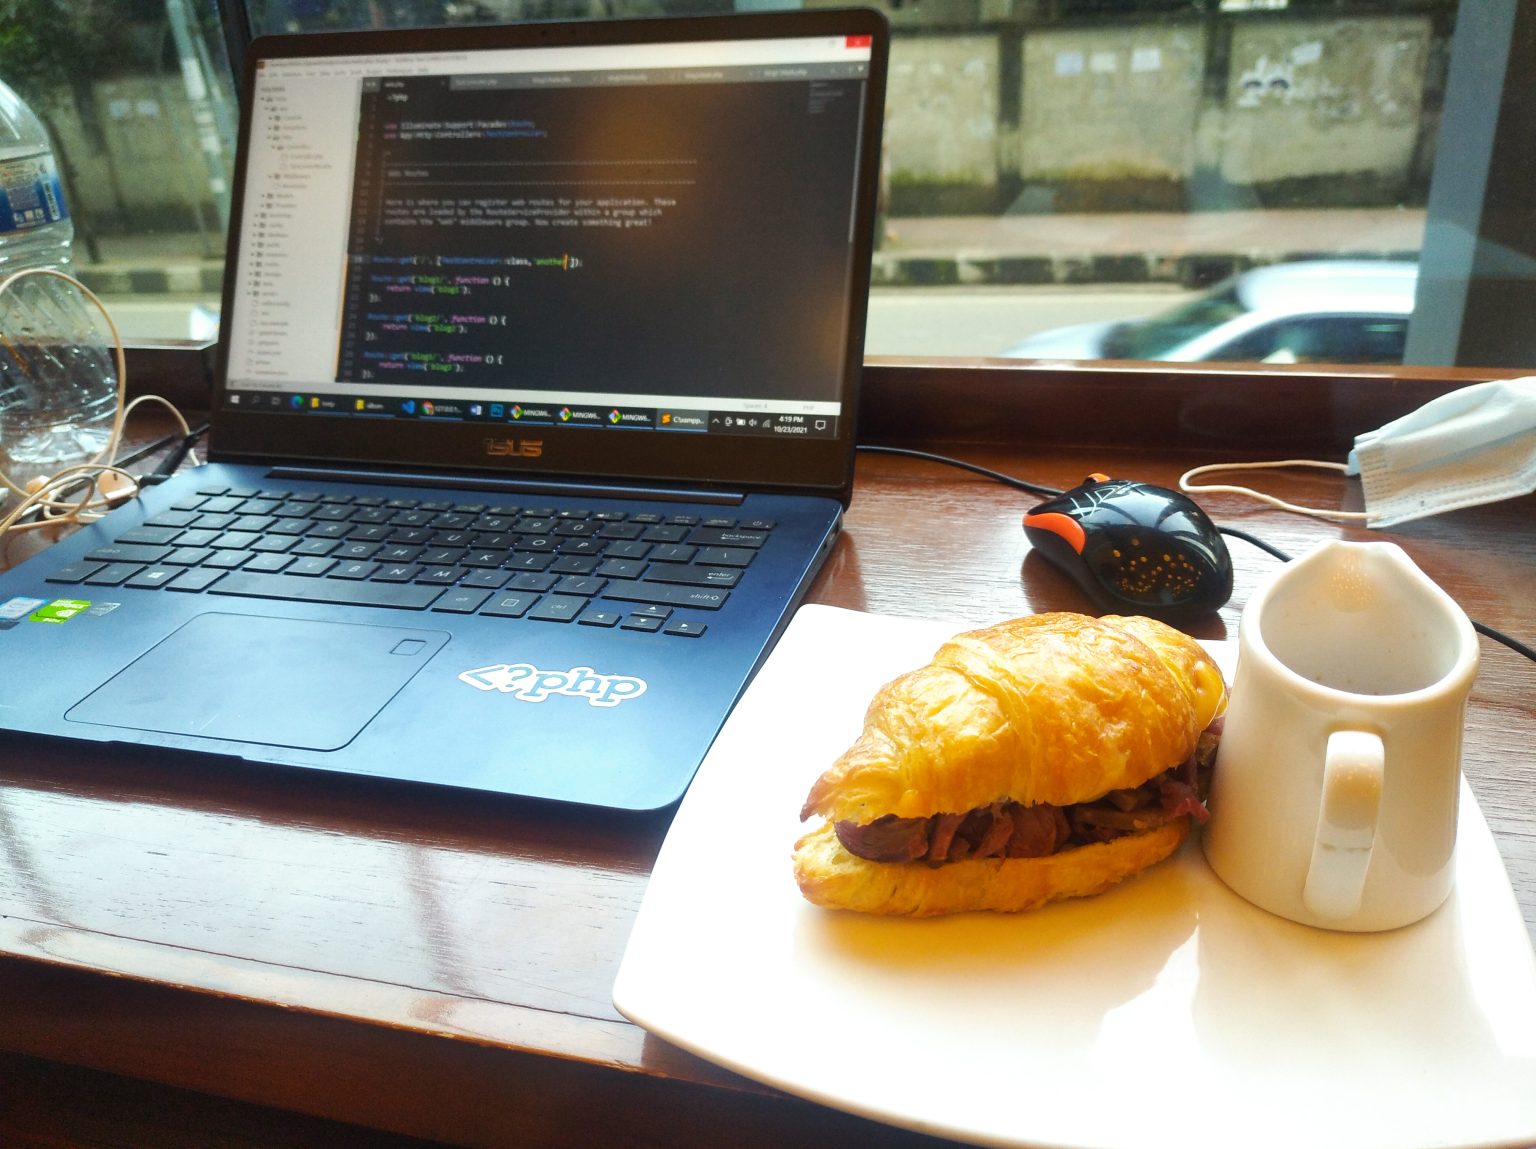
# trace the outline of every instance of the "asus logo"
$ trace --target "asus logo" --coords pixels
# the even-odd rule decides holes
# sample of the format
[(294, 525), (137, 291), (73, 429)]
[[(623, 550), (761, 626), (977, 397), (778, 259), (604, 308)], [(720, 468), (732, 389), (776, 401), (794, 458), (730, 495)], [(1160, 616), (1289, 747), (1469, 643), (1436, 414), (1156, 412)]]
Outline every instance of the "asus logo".
[(527, 440), (492, 438), (483, 439), (486, 454), (495, 457), (512, 457), (535, 458), (541, 456), (543, 448), (543, 440)]

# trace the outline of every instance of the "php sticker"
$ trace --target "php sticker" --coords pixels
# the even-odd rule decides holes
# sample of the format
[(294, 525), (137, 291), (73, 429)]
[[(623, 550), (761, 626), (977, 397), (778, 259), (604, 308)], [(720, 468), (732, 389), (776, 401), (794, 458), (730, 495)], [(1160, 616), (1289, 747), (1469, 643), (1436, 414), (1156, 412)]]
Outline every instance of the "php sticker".
[(644, 680), (629, 676), (600, 674), (589, 667), (577, 667), (566, 670), (544, 670), (527, 663), (491, 665), (461, 673), (460, 680), (483, 691), (497, 691), (530, 702), (542, 702), (553, 694), (585, 698), (591, 706), (613, 707), (626, 700), (637, 697), (645, 692), (647, 684)]

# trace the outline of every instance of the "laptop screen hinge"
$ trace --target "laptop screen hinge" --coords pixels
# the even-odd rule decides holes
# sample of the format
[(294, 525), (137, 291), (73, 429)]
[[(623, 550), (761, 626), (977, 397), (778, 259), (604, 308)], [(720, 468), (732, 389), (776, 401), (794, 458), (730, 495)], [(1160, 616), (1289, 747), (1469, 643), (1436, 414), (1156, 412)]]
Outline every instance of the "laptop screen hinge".
[(738, 491), (582, 483), (564, 483), (538, 480), (459, 476), (333, 468), (312, 468), (286, 465), (273, 467), (268, 475), (275, 479), (307, 481), (336, 481), (397, 486), (401, 485), (512, 494), (519, 493), (548, 495), (641, 498), (649, 500), (737, 505), (745, 501), (745, 493)]

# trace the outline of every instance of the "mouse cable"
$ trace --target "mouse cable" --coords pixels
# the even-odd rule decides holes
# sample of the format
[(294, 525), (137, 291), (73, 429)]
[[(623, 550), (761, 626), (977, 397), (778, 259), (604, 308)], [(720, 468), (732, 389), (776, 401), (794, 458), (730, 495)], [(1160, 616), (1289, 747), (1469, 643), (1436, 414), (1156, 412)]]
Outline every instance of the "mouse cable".
[[(987, 477), (1014, 488), (1049, 497), (1061, 494), (1059, 490), (1035, 484), (974, 464), (947, 456), (913, 449), (873, 445), (859, 444), (856, 450), (910, 457), (959, 468)], [(1475, 620), (1469, 620), (1475, 631), (1536, 662), (1536, 650), (1514, 638)], [(1217, 526), (1220, 533), (1242, 540), (1283, 562), (1292, 561), (1292, 556), (1248, 532), (1236, 528)]]
[(1048, 498), (1063, 494), (1061, 490), (1031, 483), (982, 466), (946, 456), (913, 449), (879, 445), (859, 444), (856, 449), (863, 452), (895, 455), (934, 462), (966, 470), (994, 480), (1011, 487)]

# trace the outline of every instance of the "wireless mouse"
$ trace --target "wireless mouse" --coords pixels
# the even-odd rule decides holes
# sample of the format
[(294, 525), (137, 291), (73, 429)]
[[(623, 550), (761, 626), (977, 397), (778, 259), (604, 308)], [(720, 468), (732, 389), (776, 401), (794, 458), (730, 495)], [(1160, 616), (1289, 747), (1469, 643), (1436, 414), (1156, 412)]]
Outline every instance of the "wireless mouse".
[(1023, 517), (1024, 531), (1035, 550), (1075, 580), (1102, 611), (1114, 613), (1136, 613), (1173, 621), (1215, 611), (1229, 600), (1234, 586), (1231, 557), (1215, 525), (1192, 499), (1176, 491), (1144, 483), (1094, 474), (1078, 486), (1036, 506)]

